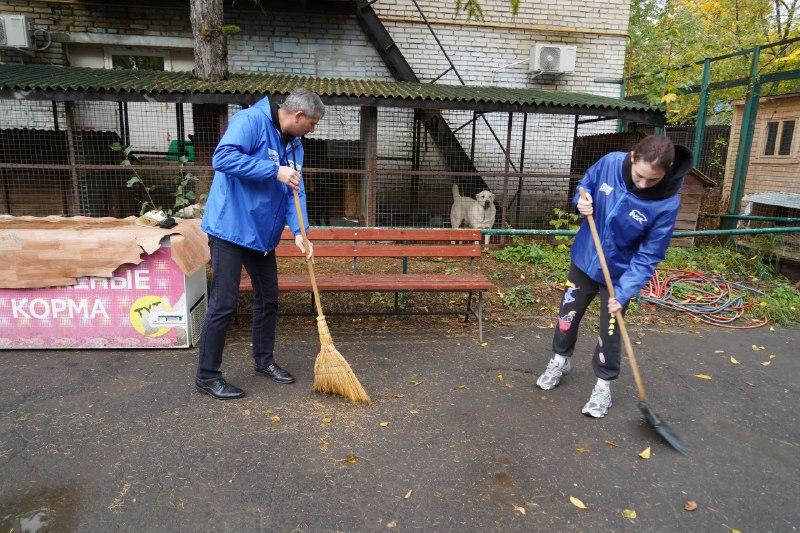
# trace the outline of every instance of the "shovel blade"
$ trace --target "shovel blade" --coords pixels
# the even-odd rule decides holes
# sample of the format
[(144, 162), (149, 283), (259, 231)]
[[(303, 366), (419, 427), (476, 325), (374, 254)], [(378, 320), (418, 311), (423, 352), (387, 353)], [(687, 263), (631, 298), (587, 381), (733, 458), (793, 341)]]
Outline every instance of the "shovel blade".
[(639, 408), (650, 426), (671, 446), (680, 453), (687, 456), (689, 455), (689, 449), (674, 432), (652, 409), (646, 402), (639, 402)]

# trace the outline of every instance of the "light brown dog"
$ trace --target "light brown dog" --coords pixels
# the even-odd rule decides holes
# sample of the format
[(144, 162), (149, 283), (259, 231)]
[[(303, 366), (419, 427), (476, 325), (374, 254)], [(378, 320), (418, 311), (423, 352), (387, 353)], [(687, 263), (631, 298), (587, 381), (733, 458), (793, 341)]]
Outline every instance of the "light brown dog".
[[(494, 203), (495, 195), (486, 189), (478, 193), (475, 198), (461, 196), (457, 184), (452, 184), (453, 204), (450, 211), (451, 228), (461, 228), (462, 222), (467, 227), (475, 229), (491, 229), (494, 223), (496, 212), (496, 207)], [(488, 234), (486, 240), (488, 242)]]

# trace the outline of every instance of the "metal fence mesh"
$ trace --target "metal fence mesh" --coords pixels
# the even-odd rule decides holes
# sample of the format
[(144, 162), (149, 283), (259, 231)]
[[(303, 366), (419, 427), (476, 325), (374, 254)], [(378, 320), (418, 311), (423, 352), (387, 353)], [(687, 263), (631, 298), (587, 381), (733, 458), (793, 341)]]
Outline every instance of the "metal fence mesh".
[[(421, 109), (379, 108), (365, 120), (365, 110), (356, 106), (329, 106), (315, 133), (305, 138), (304, 176), (308, 192), (309, 216), (313, 225), (365, 225), (429, 227), (451, 227), (450, 210), (453, 203), (452, 184), (457, 184), (460, 196), (471, 197), (486, 189), (494, 194), (495, 219), (492, 227), (547, 228), (555, 207), (566, 208), (581, 171), (576, 172), (576, 138), (586, 138), (581, 146), (590, 147), (594, 134), (612, 131), (614, 122), (575, 122), (586, 118), (569, 115), (522, 113), (477, 113), (467, 110), (434, 111)], [(209, 158), (225, 126), (208, 120), (209, 106), (173, 103), (82, 101), (73, 103), (0, 99), (0, 108), (5, 118), (0, 133), (0, 212), (16, 215), (74, 215), (123, 217), (138, 214), (144, 201), (168, 209), (174, 202), (175, 179), (188, 170), (200, 176), (195, 192), (206, 192), (212, 175)], [(141, 186), (127, 186), (134, 171), (151, 190), (149, 197)], [(120, 165), (125, 155), (111, 145), (130, 146), (129, 166)], [(231, 104), (221, 111), (228, 119), (241, 108)], [(184, 166), (178, 162), (181, 156), (187, 157)]]

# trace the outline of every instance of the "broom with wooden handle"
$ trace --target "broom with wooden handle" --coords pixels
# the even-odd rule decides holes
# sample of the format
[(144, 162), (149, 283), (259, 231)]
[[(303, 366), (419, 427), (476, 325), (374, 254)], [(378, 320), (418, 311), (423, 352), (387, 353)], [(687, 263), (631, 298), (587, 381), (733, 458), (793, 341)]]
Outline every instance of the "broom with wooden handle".
[[(689, 455), (689, 449), (666, 423), (652, 410), (647, 401), (647, 396), (644, 385), (627, 331), (624, 319), (621, 311), (615, 311), (615, 317), (617, 322), (640, 399), (638, 406), (650, 426), (669, 444), (679, 452), (685, 455)], [(598, 256), (599, 262), (603, 272), (609, 298), (616, 298), (615, 291), (594, 219), (593, 214), (586, 217)], [(579, 187), (580, 197), (589, 198), (588, 194), (583, 187)]]
[(368, 394), (361, 384), (348, 363), (334, 345), (322, 309), (313, 264), (307, 253), (310, 247), (306, 233), (302, 211), (297, 190), (293, 188), (293, 197), (306, 254), (306, 259), (314, 295), (317, 312), (317, 323), (321, 346), (320, 351), (316, 359), (314, 369), (314, 390), (322, 393), (340, 395), (355, 403), (369, 404), (371, 400)]

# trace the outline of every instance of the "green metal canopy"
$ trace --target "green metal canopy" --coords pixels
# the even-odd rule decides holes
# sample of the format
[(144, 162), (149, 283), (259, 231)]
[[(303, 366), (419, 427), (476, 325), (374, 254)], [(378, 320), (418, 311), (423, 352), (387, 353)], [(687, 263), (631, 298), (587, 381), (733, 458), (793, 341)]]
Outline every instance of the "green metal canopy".
[(370, 80), (307, 77), (275, 74), (232, 74), (227, 80), (208, 82), (196, 79), (188, 72), (115, 70), (37, 65), (0, 64), (0, 96), (5, 98), (63, 100), (163, 101), (168, 102), (249, 104), (266, 95), (284, 95), (301, 86), (317, 92), (328, 105), (365, 105), (438, 109), (462, 109), (487, 112), (531, 112), (618, 117), (654, 124), (663, 124), (663, 111), (659, 108), (638, 102), (583, 93), (490, 86), (469, 86)]

